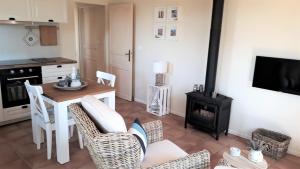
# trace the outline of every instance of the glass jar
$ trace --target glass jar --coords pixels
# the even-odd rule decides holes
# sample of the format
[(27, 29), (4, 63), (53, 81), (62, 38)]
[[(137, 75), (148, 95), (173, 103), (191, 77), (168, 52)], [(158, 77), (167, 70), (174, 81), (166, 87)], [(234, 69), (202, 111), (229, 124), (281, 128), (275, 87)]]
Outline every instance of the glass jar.
[(199, 91), (198, 90), (198, 85), (196, 84), (194, 84), (193, 88), (193, 92)]

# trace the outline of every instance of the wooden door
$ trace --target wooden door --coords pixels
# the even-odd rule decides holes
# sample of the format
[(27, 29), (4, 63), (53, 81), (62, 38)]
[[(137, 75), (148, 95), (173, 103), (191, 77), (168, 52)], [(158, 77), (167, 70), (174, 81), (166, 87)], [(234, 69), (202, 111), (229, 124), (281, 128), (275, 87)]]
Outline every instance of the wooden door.
[(109, 5), (109, 42), (110, 40), (109, 47), (109, 59), (110, 57), (109, 65), (111, 72), (116, 75), (116, 95), (121, 98), (131, 101), (133, 96), (132, 92), (133, 78), (133, 57), (132, 53), (133, 49), (133, 3), (118, 3)]
[(33, 21), (46, 22), (51, 21), (60, 23), (65, 22), (67, 22), (67, 0), (32, 0), (33, 2)]
[(94, 5), (96, 6), (88, 6), (80, 7), (79, 12), (80, 46), (80, 65), (81, 73), (86, 80), (90, 80), (95, 81), (97, 80), (96, 75), (96, 70), (105, 71), (106, 66), (105, 55), (105, 49), (104, 51), (105, 43), (105, 6), (100, 6)]
[(13, 18), (17, 21), (31, 21), (31, 7), (30, 0), (0, 0), (0, 20), (8, 20)]

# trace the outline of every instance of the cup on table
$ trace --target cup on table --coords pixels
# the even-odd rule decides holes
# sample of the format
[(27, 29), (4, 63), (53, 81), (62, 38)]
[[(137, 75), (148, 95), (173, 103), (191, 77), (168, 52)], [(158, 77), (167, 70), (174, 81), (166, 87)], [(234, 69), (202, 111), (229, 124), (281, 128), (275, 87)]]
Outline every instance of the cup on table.
[(239, 155), (240, 157), (241, 151), (239, 148), (235, 147), (230, 147), (230, 148), (229, 152), (231, 156), (238, 157)]

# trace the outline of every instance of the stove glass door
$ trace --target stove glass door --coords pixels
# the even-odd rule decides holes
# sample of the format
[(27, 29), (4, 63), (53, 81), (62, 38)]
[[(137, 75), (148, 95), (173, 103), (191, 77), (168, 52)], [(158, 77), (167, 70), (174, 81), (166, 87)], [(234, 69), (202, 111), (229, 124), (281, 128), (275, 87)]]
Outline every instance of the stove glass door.
[(2, 83), (2, 93), (3, 103), (3, 107), (6, 108), (23, 105), (28, 104), (29, 104), (29, 97), (26, 90), (24, 83), (27, 80), (29, 80), (30, 84), (41, 84), (41, 77), (39, 76), (27, 76), (25, 77), (7, 77), (5, 78), (4, 87)]

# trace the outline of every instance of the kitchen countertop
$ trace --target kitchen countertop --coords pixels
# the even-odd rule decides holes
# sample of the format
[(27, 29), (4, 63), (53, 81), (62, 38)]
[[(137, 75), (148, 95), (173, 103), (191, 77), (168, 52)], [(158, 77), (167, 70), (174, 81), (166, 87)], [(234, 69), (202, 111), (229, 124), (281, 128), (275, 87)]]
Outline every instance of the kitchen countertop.
[(30, 67), (41, 66), (52, 65), (69, 64), (77, 63), (77, 61), (65, 58), (60, 57), (57, 57), (53, 58), (38, 58), (19, 60), (8, 60), (0, 61), (0, 69), (10, 69), (15, 68)]

